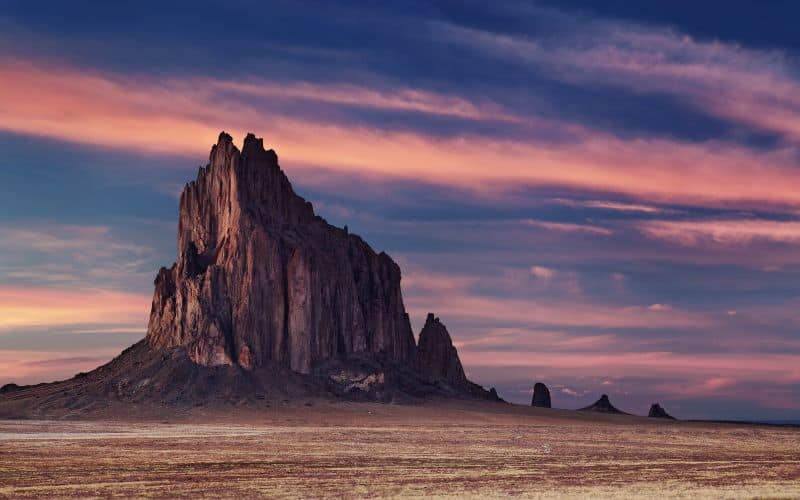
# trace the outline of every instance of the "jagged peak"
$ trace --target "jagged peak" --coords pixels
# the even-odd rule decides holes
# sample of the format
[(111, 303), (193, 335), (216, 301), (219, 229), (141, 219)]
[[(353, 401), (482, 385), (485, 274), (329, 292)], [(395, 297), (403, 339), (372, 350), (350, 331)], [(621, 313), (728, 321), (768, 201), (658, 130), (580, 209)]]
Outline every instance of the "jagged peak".
[(219, 133), (217, 144), (230, 143), (234, 142), (232, 136), (223, 130)]
[(267, 160), (268, 163), (277, 165), (278, 159), (277, 154), (273, 149), (265, 150), (263, 140), (263, 138), (257, 137), (251, 132), (246, 135), (243, 143), (242, 154), (246, 156), (263, 157)]

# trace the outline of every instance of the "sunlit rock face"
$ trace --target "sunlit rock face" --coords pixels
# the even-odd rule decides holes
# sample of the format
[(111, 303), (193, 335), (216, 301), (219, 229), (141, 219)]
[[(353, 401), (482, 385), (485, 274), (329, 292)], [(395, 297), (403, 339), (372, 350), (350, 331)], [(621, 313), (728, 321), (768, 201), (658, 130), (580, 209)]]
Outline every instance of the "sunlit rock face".
[(294, 192), (273, 150), (265, 150), (262, 141), (249, 133), (240, 152), (224, 131), (210, 153), (209, 164), (198, 171), (197, 179), (185, 186), (180, 200), (177, 263), (158, 271), (146, 342), (153, 348), (184, 346), (194, 362), (203, 366), (236, 365), (248, 369), (273, 363), (307, 374), (316, 362), (364, 353), (386, 362), (411, 365), (415, 354), (414, 339), (401, 294), (399, 267), (386, 253), (377, 253), (359, 237), (331, 225), (315, 214), (311, 205)]

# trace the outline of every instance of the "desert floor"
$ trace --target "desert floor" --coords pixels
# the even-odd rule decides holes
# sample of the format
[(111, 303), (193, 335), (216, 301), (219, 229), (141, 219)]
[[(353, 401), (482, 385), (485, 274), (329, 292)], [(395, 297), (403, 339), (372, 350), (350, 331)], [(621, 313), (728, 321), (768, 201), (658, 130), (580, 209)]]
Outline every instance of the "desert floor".
[(166, 419), (153, 416), (131, 420), (120, 414), (112, 420), (0, 420), (0, 497), (69, 496), (177, 496), (240, 497), (269, 496), (290, 497), (437, 496), (482, 497), (517, 495), (527, 497), (583, 496), (602, 497), (800, 497), (800, 429), (738, 425), (670, 422), (636, 417), (594, 415), (489, 403), (456, 403), (420, 406), (321, 402), (287, 403), (265, 410), (199, 410)]

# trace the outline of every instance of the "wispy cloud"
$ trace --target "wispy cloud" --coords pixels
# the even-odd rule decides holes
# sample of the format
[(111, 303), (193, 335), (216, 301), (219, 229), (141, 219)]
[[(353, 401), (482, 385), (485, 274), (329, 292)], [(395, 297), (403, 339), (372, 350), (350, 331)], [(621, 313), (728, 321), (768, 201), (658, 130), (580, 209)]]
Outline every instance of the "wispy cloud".
[(627, 212), (651, 214), (657, 214), (674, 212), (673, 210), (656, 206), (643, 204), (622, 202), (606, 200), (582, 200), (574, 199), (556, 198), (551, 201), (557, 204), (570, 207), (587, 208), (623, 212)]
[(557, 232), (574, 233), (585, 233), (599, 235), (611, 235), (612, 231), (609, 229), (594, 225), (587, 224), (569, 223), (555, 222), (527, 219), (522, 222), (529, 226)]
[(406, 273), (403, 283), (406, 305), (415, 317), (423, 317), (435, 305), (436, 313), (444, 319), (456, 319), (463, 323), (471, 321), (486, 325), (518, 324), (529, 326), (546, 325), (564, 327), (623, 328), (640, 328), (644, 329), (675, 328), (702, 330), (718, 323), (714, 316), (685, 310), (673, 309), (667, 315), (661, 310), (651, 310), (648, 304), (605, 304), (572, 298), (558, 299), (543, 297), (529, 298), (493, 296), (483, 292), (477, 286), (483, 283), (480, 277), (458, 276), (439, 274), (426, 269), (424, 281), (417, 277), (413, 271)]
[(728, 245), (743, 245), (757, 241), (762, 241), (796, 244), (800, 242), (800, 222), (790, 221), (779, 221), (748, 219), (728, 219), (724, 220), (655, 221), (648, 221), (637, 224), (638, 228), (645, 234), (651, 237), (687, 246), (693, 246), (709, 243)]
[(494, 33), (448, 24), (436, 24), (436, 32), (455, 43), (490, 53), (494, 56), (535, 67), (554, 78), (578, 84), (597, 83), (611, 84), (643, 94), (665, 93), (674, 95), (713, 115), (779, 134), (792, 141), (800, 140), (800, 79), (797, 75), (798, 63), (791, 55), (775, 50), (749, 49), (735, 44), (716, 41), (701, 41), (673, 29), (600, 18), (574, 20), (555, 10), (537, 9), (537, 16), (558, 17), (561, 31), (545, 39), (532, 39), (501, 33)]
[(20, 285), (48, 285), (96, 288), (126, 288), (150, 282), (157, 267), (157, 252), (149, 246), (136, 242), (134, 237), (123, 238), (109, 225), (81, 225), (34, 221), (26, 224), (0, 224), (0, 244), (4, 249), (4, 261), (0, 268), (0, 276), (5, 282)]

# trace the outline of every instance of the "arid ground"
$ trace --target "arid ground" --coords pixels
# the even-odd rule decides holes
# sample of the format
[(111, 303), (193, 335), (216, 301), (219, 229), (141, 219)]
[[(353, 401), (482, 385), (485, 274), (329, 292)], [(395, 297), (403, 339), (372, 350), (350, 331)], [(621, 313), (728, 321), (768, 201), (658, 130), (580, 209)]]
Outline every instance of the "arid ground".
[(583, 496), (634, 497), (800, 497), (800, 429), (741, 425), (675, 422), (637, 417), (597, 415), (561, 410), (536, 409), (495, 403), (451, 403), (421, 406), (312, 401), (303, 403), (284, 403), (265, 410), (198, 410), (165, 420), (155, 415), (126, 422), (124, 415), (115, 415), (113, 420), (0, 420), (0, 497), (19, 498), (42, 496), (161, 496), (254, 497), (472, 496), (479, 497), (515, 495), (527, 497)]

